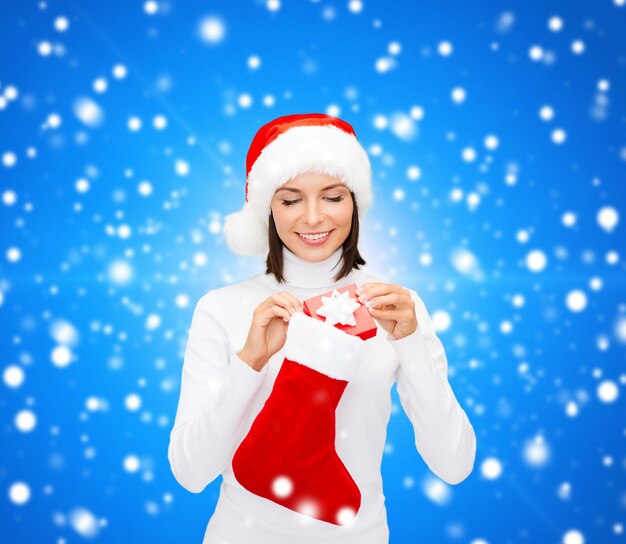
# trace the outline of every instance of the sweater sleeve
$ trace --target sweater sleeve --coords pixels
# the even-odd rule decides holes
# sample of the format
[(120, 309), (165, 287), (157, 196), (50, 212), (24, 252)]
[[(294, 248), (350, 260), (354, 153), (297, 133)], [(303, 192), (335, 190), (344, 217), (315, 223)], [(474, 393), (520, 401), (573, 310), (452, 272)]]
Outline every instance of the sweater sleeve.
[(416, 316), (418, 321), (418, 329), (412, 334), (397, 341), (389, 332), (387, 337), (397, 353), (399, 365), (396, 371), (397, 389), (402, 406), (413, 426), (416, 448), (432, 472), (449, 484), (458, 484), (468, 477), (473, 470), (476, 448), (476, 439), (474, 431), (465, 412), (458, 402), (448, 381), (447, 372), (448, 365), (445, 351), (442, 343), (436, 334), (432, 320), (423, 301), (414, 290), (408, 288), (415, 303)]
[(235, 354), (239, 350), (230, 346), (226, 332), (215, 316), (214, 304), (210, 291), (198, 301), (194, 311), (187, 341), (183, 363), (180, 395), (174, 424), (170, 434), (168, 458), (175, 479), (190, 492), (199, 493), (221, 473), (232, 457), (236, 446), (235, 442), (241, 431), (251, 400), (268, 373), (267, 365), (260, 371), (256, 371)]

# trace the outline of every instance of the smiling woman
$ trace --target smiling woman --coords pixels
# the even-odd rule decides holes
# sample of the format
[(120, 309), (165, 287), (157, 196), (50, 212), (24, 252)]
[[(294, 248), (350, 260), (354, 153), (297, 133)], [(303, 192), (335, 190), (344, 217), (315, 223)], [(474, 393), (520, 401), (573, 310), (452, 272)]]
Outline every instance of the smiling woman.
[[(224, 232), (229, 247), (241, 256), (267, 254), (267, 272), (206, 293), (196, 305), (186, 349), (179, 405), (171, 435), (168, 456), (175, 478), (188, 490), (199, 493), (221, 473), (223, 477), (218, 503), (205, 531), (204, 543), (315, 544), (320, 542), (350, 544), (388, 544), (389, 532), (380, 470), (391, 406), (390, 393), (394, 381), (404, 410), (413, 425), (416, 446), (433, 472), (452, 485), (464, 480), (473, 468), (476, 446), (474, 431), (448, 384), (446, 355), (424, 303), (414, 290), (381, 281), (360, 268), (365, 262), (358, 251), (359, 221), (371, 203), (371, 174), (369, 160), (349, 123), (323, 114), (282, 116), (259, 128), (247, 156), (246, 203), (241, 210), (225, 217)], [(358, 300), (377, 322), (377, 334), (366, 341), (302, 311), (305, 301), (356, 283)], [(362, 307), (353, 297), (349, 307)]]
[(272, 273), (279, 283), (284, 282), (283, 267), (283, 245), (287, 247), (292, 253), (310, 262), (319, 262), (326, 259), (342, 246), (341, 263), (335, 275), (336, 281), (344, 277), (353, 269), (367, 263), (358, 251), (359, 229), (359, 212), (354, 193), (338, 178), (325, 174), (305, 173), (296, 176), (278, 188), (272, 197), (268, 229), (269, 250), (266, 260), (266, 273)]
[[(271, 213), (278, 236), (288, 249), (300, 257), (313, 262), (317, 262), (328, 258), (347, 238), (351, 230), (354, 205), (350, 190), (342, 183), (337, 183), (332, 177), (322, 174), (301, 174), (277, 189), (271, 203)], [(288, 198), (292, 194), (296, 198)]]

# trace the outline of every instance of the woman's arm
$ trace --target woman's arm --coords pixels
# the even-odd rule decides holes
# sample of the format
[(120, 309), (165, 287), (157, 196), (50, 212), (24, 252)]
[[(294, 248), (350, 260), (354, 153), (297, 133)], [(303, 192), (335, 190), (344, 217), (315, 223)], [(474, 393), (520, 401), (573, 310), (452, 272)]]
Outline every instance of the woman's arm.
[(401, 403), (411, 422), (414, 430), (416, 448), (430, 469), (440, 478), (450, 484), (458, 484), (469, 476), (473, 468), (476, 449), (476, 439), (474, 431), (465, 412), (459, 404), (448, 381), (447, 374), (448, 363), (443, 345), (435, 333), (434, 325), (423, 301), (414, 290), (408, 289), (414, 301), (418, 327), (415, 332), (397, 341), (388, 332), (388, 339), (395, 349), (399, 360), (399, 365), (396, 373), (397, 389)]
[(170, 435), (168, 457), (172, 471), (177, 481), (190, 492), (199, 493), (220, 474), (233, 455), (249, 404), (268, 372), (267, 364), (261, 371), (257, 371), (237, 356), (236, 352), (230, 346), (226, 332), (215, 316), (216, 306), (210, 291), (200, 299), (195, 307), (184, 356), (180, 397), (174, 425)]

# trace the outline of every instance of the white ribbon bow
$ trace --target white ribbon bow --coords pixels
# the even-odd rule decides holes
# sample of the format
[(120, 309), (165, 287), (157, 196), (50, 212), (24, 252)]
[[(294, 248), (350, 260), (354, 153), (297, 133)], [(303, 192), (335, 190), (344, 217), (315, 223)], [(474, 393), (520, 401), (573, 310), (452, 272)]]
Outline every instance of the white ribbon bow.
[(322, 305), (315, 313), (326, 318), (326, 323), (333, 325), (338, 324), (356, 326), (356, 321), (354, 313), (361, 305), (355, 298), (351, 298), (348, 290), (340, 293), (335, 289), (330, 296), (322, 296)]

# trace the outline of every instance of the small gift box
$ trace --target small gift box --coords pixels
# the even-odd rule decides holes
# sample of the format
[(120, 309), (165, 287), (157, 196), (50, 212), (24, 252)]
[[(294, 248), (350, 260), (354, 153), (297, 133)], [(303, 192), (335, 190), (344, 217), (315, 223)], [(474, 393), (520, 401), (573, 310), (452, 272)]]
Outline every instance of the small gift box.
[(353, 283), (318, 296), (303, 301), (303, 310), (305, 314), (329, 323), (351, 335), (359, 336), (362, 340), (366, 340), (376, 335), (377, 327), (368, 309), (359, 301), (355, 291), (357, 286)]

